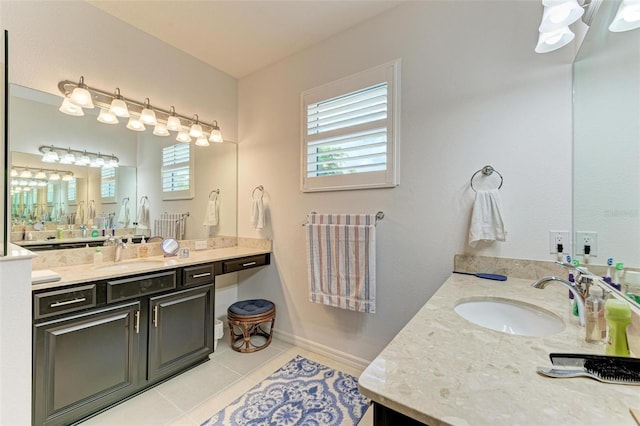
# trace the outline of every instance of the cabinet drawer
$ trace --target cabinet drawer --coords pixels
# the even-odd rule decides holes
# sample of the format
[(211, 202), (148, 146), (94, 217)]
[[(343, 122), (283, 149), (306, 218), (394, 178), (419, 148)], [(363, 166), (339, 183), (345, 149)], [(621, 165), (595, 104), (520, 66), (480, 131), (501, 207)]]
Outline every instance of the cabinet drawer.
[(269, 264), (270, 262), (269, 253), (265, 254), (252, 256), (226, 261), (223, 262), (223, 273), (227, 273), (232, 272), (248, 269)]
[(94, 307), (96, 306), (96, 284), (90, 284), (66, 289), (34, 294), (34, 319), (38, 319)]
[(183, 280), (183, 286), (185, 287), (204, 284), (211, 283), (214, 281), (214, 264), (199, 265), (190, 267), (184, 267), (182, 276)]
[(107, 281), (107, 303), (111, 303), (156, 293), (176, 288), (176, 270), (164, 272), (116, 280)]

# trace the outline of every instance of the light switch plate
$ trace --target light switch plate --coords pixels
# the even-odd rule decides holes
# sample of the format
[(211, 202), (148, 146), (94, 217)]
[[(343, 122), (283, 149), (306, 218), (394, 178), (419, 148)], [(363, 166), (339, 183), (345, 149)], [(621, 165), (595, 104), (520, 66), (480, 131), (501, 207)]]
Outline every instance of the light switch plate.
[(207, 241), (205, 240), (196, 240), (195, 243), (195, 250), (203, 250), (207, 249)]

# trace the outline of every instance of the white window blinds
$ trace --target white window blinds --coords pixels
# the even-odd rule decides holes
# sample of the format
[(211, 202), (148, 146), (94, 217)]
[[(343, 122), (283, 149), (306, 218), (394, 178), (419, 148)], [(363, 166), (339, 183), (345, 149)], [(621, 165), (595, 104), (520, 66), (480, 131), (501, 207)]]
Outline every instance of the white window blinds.
[(193, 197), (193, 166), (191, 152), (191, 147), (189, 143), (180, 143), (163, 148), (162, 153), (162, 183), (163, 199), (181, 199)]
[(102, 202), (115, 202), (116, 194), (116, 169), (109, 167), (101, 167), (101, 183), (100, 190)]
[(394, 62), (303, 93), (303, 168), (302, 191), (315, 191), (393, 186), (397, 184), (396, 174), (397, 142), (396, 79), (398, 63)]

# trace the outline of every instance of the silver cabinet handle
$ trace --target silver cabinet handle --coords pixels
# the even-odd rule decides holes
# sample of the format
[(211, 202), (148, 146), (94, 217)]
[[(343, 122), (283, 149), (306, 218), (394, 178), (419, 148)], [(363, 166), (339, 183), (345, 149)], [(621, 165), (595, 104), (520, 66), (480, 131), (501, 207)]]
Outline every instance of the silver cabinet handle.
[(157, 328), (158, 324), (158, 310), (159, 306), (157, 305), (153, 307), (154, 317), (153, 322), (155, 327)]
[(206, 272), (208, 273), (195, 274), (191, 277), (194, 278), (199, 278), (204, 277), (211, 276), (211, 274), (210, 272)]
[(79, 303), (86, 301), (86, 298), (78, 298), (70, 300), (59, 302), (52, 303), (50, 306), (52, 308), (68, 305), (72, 304)]
[(243, 267), (246, 267), (254, 265), (258, 262), (254, 261), (252, 262), (250, 262), (242, 264)]
[(135, 314), (135, 326), (136, 334), (139, 334), (140, 316), (140, 311), (136, 311)]

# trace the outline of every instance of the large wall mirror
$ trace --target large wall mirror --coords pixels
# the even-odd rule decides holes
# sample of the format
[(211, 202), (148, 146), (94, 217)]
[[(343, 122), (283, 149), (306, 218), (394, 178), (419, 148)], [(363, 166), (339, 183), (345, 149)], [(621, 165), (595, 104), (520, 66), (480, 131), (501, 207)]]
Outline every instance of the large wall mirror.
[[(20, 245), (52, 249), (83, 246), (76, 240), (90, 238), (94, 229), (98, 229), (100, 240), (114, 231), (119, 235), (158, 235), (156, 220), (177, 215), (185, 219), (180, 237), (184, 239), (198, 239), (216, 236), (236, 236), (237, 146), (233, 143), (212, 144), (208, 147), (191, 147), (194, 151), (194, 198), (168, 201), (162, 198), (160, 166), (163, 148), (176, 143), (175, 136), (160, 138), (148, 132), (134, 132), (126, 128), (124, 122), (117, 125), (106, 125), (97, 121), (98, 110), (86, 110), (83, 117), (70, 116), (59, 112), (62, 97), (11, 84), (9, 94), (9, 143), (11, 154), (11, 194), (8, 215), (11, 219), (10, 241)], [(110, 156), (118, 157), (118, 168), (43, 162), (43, 151), (53, 147), (101, 154), (108, 161)], [(218, 197), (218, 224), (214, 226), (203, 226), (204, 218), (210, 198)], [(142, 203), (148, 211), (147, 227), (137, 222)]]
[[(574, 64), (574, 232), (591, 231), (597, 233), (597, 257), (591, 259), (590, 263), (603, 265), (611, 257), (616, 262), (624, 262), (625, 267), (640, 267), (640, 29), (623, 32), (611, 32), (608, 28), (618, 9), (619, 1), (603, 1), (587, 33)], [(576, 253), (580, 252), (580, 241), (576, 241)]]

